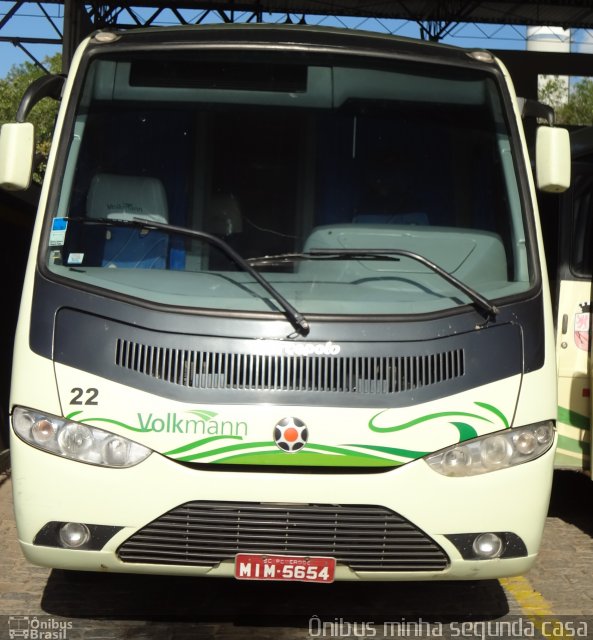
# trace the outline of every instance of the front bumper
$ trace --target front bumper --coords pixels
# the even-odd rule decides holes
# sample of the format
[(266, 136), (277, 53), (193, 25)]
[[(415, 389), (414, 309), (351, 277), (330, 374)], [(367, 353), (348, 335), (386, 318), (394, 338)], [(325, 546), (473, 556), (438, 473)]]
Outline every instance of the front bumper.
[[(295, 505), (374, 505), (398, 514), (443, 552), (446, 561), (442, 567), (423, 570), (368, 570), (337, 563), (336, 580), (418, 580), (487, 579), (524, 573), (534, 562), (539, 548), (552, 482), (554, 447), (537, 460), (511, 468), (468, 478), (452, 478), (439, 475), (420, 460), (386, 472), (356, 473), (288, 473), (206, 470), (185, 466), (155, 454), (139, 465), (126, 469), (107, 469), (70, 461), (37, 450), (13, 436), (11, 451), (17, 527), (21, 548), (29, 561), (44, 566), (67, 569), (160, 574), (229, 577), (234, 575), (233, 556), (210, 566), (122, 560), (117, 553), (120, 547), (142, 528), (180, 505), (197, 501), (215, 504), (220, 502)], [(47, 522), (83, 522), (119, 528), (99, 550), (73, 550), (33, 543)], [(464, 559), (450, 537), (471, 532), (511, 532), (524, 542), (526, 553), (520, 557), (473, 560)]]

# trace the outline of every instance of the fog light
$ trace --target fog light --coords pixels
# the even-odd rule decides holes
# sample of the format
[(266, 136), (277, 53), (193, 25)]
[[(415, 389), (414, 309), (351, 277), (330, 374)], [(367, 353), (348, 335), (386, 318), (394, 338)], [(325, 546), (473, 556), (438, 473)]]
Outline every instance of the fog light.
[(482, 559), (487, 559), (496, 558), (500, 556), (503, 550), (503, 541), (499, 536), (493, 533), (483, 533), (476, 537), (473, 543), (473, 550), (476, 555), (477, 556)]
[[(514, 533), (510, 532), (482, 533), (475, 532), (471, 533), (446, 534), (447, 539), (452, 542), (464, 560), (481, 561), (487, 561), (493, 558), (499, 558), (504, 559), (526, 557), (528, 553), (527, 547), (522, 539)], [(502, 543), (499, 553), (497, 540)], [(483, 555), (485, 550), (494, 555)]]
[(87, 526), (82, 523), (66, 523), (59, 529), (59, 536), (62, 546), (75, 549), (84, 545), (90, 540), (90, 532)]

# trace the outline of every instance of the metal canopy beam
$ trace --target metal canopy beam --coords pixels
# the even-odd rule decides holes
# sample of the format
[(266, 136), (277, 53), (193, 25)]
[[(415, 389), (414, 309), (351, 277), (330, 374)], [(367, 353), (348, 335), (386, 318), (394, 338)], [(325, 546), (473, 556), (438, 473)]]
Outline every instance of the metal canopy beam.
[[(533, 26), (559, 26), (564, 28), (593, 29), (593, 3), (589, 0), (560, 0), (552, 1), (532, 0), (518, 1), (440, 0), (146, 0), (16, 0), (4, 15), (0, 15), (0, 42), (10, 42), (22, 49), (37, 63), (24, 44), (62, 44), (66, 69), (77, 44), (86, 35), (97, 28), (150, 26), (162, 21), (180, 24), (199, 24), (208, 20), (222, 22), (255, 22), (278, 21), (278, 16), (286, 16), (286, 22), (301, 22), (316, 16), (332, 16), (338, 18), (355, 18), (385, 20), (402, 20), (418, 23), (420, 37), (429, 40), (441, 40), (463, 24), (487, 24)], [(1, 30), (17, 16), (22, 7), (38, 7), (58, 36), (54, 39), (25, 33), (7, 36)], [(63, 37), (45, 7), (58, 6), (63, 17)]]
[[(512, 2), (467, 0), (378, 0), (371, 2), (363, 0), (162, 0), (141, 0), (132, 4), (137, 7), (169, 8), (218, 11), (229, 17), (229, 12), (251, 12), (256, 14), (269, 13), (369, 17), (443, 23), (466, 22), (501, 24), (560, 26), (566, 28), (593, 28), (593, 8), (591, 0), (561, 0), (544, 2), (540, 0), (513, 1)], [(128, 5), (126, 1), (96, 2), (82, 2), (78, 0), (70, 0), (82, 5), (92, 5), (103, 8), (106, 15), (120, 7)], [(64, 4), (65, 0), (50, 0), (49, 4)]]

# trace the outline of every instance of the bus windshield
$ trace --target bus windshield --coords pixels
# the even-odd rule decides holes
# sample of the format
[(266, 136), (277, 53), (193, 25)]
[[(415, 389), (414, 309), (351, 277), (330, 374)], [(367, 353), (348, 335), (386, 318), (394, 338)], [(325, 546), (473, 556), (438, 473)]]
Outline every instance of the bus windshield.
[[(519, 186), (502, 96), (494, 74), (473, 68), (319, 53), (246, 52), (197, 50), (172, 53), (128, 52), (93, 57), (88, 64), (64, 158), (61, 187), (56, 192), (44, 260), (51, 272), (75, 284), (168, 306), (236, 312), (282, 312), (277, 296), (206, 236), (218, 238), (257, 270), (274, 291), (302, 314), (374, 316), (431, 313), (473, 303), (471, 297), (406, 252), (430, 261), (488, 301), (524, 293), (534, 284)], [(175, 232), (175, 227), (205, 232), (203, 238)], [(331, 259), (306, 259), (319, 251), (336, 252)], [(139, 219), (156, 223), (155, 229), (127, 224)], [(381, 259), (380, 252), (397, 252), (397, 258)], [(299, 259), (264, 259), (299, 253)]]

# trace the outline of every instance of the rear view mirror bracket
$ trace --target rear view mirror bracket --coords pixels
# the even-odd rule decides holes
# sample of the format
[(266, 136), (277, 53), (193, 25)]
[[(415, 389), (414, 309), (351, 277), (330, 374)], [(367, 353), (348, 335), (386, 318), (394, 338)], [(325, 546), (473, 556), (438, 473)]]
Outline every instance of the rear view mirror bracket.
[(65, 76), (54, 74), (43, 76), (31, 83), (24, 93), (19, 105), (16, 116), (16, 122), (21, 123), (26, 121), (27, 117), (34, 106), (44, 98), (49, 97), (57, 100), (61, 99), (62, 90), (65, 82)]
[(549, 126), (554, 126), (555, 120), (555, 116), (554, 109), (550, 106), (541, 102), (532, 99), (518, 98), (518, 101), (522, 118), (532, 117), (540, 119), (546, 120)]

